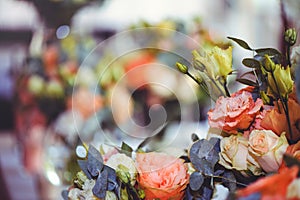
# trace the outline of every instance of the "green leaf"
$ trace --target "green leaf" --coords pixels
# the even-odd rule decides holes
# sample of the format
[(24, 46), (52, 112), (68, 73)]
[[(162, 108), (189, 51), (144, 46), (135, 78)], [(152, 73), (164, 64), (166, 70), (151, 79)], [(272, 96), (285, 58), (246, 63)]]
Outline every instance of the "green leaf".
[(240, 79), (236, 79), (236, 81), (246, 85), (251, 86), (258, 87), (258, 84), (257, 83), (247, 79), (239, 78)]
[(127, 144), (124, 142), (122, 142), (121, 149), (122, 153), (123, 153), (130, 157), (132, 156), (133, 149)]
[(240, 39), (232, 37), (227, 37), (227, 38), (232, 40), (238, 44), (245, 49), (253, 51), (253, 49), (244, 41)]
[(253, 68), (260, 68), (261, 66), (260, 62), (252, 58), (246, 58), (245, 59), (244, 58), (242, 62), (246, 67)]
[(262, 48), (258, 49), (255, 49), (255, 52), (258, 53), (258, 54), (263, 56), (267, 54), (268, 55), (272, 56), (276, 55), (280, 55), (280, 56), (282, 55), (281, 52), (276, 49), (272, 48)]

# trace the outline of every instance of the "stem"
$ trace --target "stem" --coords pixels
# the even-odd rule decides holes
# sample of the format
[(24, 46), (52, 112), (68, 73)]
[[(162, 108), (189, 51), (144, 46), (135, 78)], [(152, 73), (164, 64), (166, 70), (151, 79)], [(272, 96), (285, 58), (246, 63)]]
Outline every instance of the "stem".
[(223, 77), (224, 84), (223, 85), (225, 91), (227, 96), (230, 97), (231, 96), (229, 91), (227, 87), (227, 82), (226, 78)]
[(287, 98), (285, 98), (284, 101), (285, 106), (286, 110), (285, 115), (286, 113), (286, 117), (288, 124), (288, 125), (290, 136), (291, 141), (293, 141), (293, 134), (291, 124), (289, 113), (288, 104)]
[(205, 84), (202, 83), (204, 82), (199, 82), (193, 75), (188, 72), (186, 72), (187, 75), (198, 84), (199, 84), (207, 95), (215, 102), (216, 100), (213, 98), (212, 97), (209, 93), (207, 88)]
[(224, 92), (219, 86), (216, 82), (215, 80), (208, 76), (208, 77), (214, 84), (223, 96), (227, 96), (226, 95)]
[(288, 43), (287, 48), (286, 57), (287, 61), (287, 65), (290, 67), (291, 67), (290, 54), (290, 47), (291, 47)]

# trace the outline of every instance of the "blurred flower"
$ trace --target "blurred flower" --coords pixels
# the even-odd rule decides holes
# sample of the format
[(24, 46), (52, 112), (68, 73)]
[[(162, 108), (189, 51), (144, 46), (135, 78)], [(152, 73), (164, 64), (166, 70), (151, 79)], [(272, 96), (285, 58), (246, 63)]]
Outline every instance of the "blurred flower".
[(263, 178), (262, 178), (246, 187), (246, 188), (237, 191), (237, 196), (240, 197), (246, 197), (252, 194), (256, 193), (260, 193), (261, 195), (261, 200), (278, 199), (286, 199), (288, 190), (288, 186), (296, 179), (298, 171), (298, 167), (291, 167), (293, 168), (283, 170), (281, 173), (270, 176)]
[[(277, 135), (281, 135), (282, 132), (286, 132), (286, 136), (288, 139), (292, 139), (291, 138), (289, 131), (287, 120), (282, 107), (279, 109), (283, 112), (281, 113), (280, 113), (277, 106), (274, 106), (274, 108), (270, 110), (268, 110), (263, 119), (262, 119), (260, 124), (264, 129), (271, 130), (277, 134)], [(300, 114), (299, 109), (300, 111), (300, 105), (293, 99), (289, 98), (288, 101), (289, 115), (291, 123), (293, 134), (293, 140), (297, 141), (298, 140), (300, 139)], [(280, 101), (276, 104), (281, 105)]]
[(123, 172), (123, 173), (119, 173), (127, 176), (125, 173), (129, 173), (129, 177), (131, 184), (131, 185), (135, 185), (137, 173), (137, 169), (136, 169), (134, 161), (129, 157), (124, 154), (114, 154), (107, 160), (106, 165), (114, 169), (118, 172), (119, 171)]
[(300, 178), (294, 180), (293, 181), (291, 184), (290, 183), (287, 189), (287, 194), (286, 198), (291, 200), (292, 199), (296, 200), (299, 199), (300, 199)]
[(253, 171), (254, 174), (256, 174), (260, 171), (261, 171), (259, 166), (257, 162), (256, 163), (253, 157), (249, 159), (251, 156), (248, 152), (248, 140), (244, 137), (242, 135), (238, 134), (239, 135), (232, 135), (229, 137), (225, 137), (221, 139), (221, 145), (220, 143), (221, 148), (220, 157), (219, 163), (228, 169), (235, 169), (240, 171), (247, 170), (249, 169)]
[(257, 99), (255, 103), (250, 92), (242, 91), (244, 92), (239, 92), (232, 95), (232, 97), (228, 97), (226, 98), (222, 96), (216, 101), (215, 108), (210, 110), (208, 113), (208, 118), (210, 126), (214, 128), (217, 128), (229, 133), (236, 134), (241, 130), (246, 130), (250, 125), (253, 121), (256, 115), (257, 115), (263, 104), (262, 99)]
[(141, 187), (144, 191), (146, 195), (146, 200), (154, 199), (158, 198), (162, 200), (172, 199), (176, 200), (178, 199), (182, 199), (184, 194), (184, 190), (188, 183), (188, 179), (187, 168), (184, 164), (182, 160), (175, 157), (164, 154), (162, 153), (152, 152), (150, 153), (138, 153), (136, 157), (136, 161), (139, 174), (137, 179)]
[[(274, 76), (273, 78), (272, 73), (268, 73), (268, 84), (270, 87), (273, 93), (283, 96), (285, 98), (286, 98), (288, 94), (292, 92), (293, 86), (293, 82), (290, 71), (290, 67), (285, 68), (278, 64), (275, 65), (275, 69), (273, 72)], [(278, 89), (277, 91), (277, 87), (278, 85)]]
[(84, 87), (79, 87), (75, 92), (68, 100), (68, 107), (69, 109), (73, 109), (79, 111), (84, 119), (86, 119), (92, 115), (92, 114), (97, 112), (102, 106), (103, 103), (102, 100), (101, 96), (97, 94), (94, 94), (88, 89)]
[(37, 75), (32, 75), (29, 79), (27, 84), (28, 89), (32, 94), (37, 95), (41, 95), (43, 91), (45, 86), (45, 82), (44, 79)]
[(277, 171), (282, 162), (283, 156), (283, 155), (286, 151), (288, 144), (285, 134), (282, 134), (279, 138), (273, 131), (267, 130), (254, 130), (250, 133), (249, 140), (249, 153), (254, 157), (261, 167), (265, 172), (272, 172)]
[(92, 180), (87, 179), (84, 183), (83, 187), (82, 185), (82, 190), (81, 190), (78, 188), (74, 188), (70, 189), (69, 193), (68, 194), (68, 198), (72, 200), (84, 199), (95, 200), (97, 199), (93, 194), (92, 190), (95, 185), (95, 180), (91, 179)]
[(45, 93), (48, 97), (54, 97), (59, 98), (64, 96), (64, 89), (62, 85), (59, 81), (56, 80), (52, 80), (46, 84)]

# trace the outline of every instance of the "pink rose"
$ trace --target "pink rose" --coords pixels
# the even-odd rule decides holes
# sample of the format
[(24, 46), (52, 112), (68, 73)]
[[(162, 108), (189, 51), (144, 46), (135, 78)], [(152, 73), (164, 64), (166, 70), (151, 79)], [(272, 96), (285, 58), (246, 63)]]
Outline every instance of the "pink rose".
[(280, 165), (281, 165), (283, 157), (283, 155), (286, 151), (288, 146), (289, 146), (287, 140), (284, 133), (279, 138), (273, 131), (269, 130), (254, 130), (250, 133), (249, 140), (249, 153), (254, 157), (261, 167), (265, 172), (274, 172), (278, 170)]
[(252, 97), (251, 93), (246, 91), (239, 91), (231, 96), (226, 98), (222, 96), (218, 99), (216, 103), (215, 108), (210, 110), (208, 114), (209, 125), (213, 128), (217, 128), (232, 134), (236, 134), (240, 131), (248, 129), (263, 105), (263, 100), (259, 99), (255, 102)]
[(138, 153), (136, 157), (137, 168), (139, 173), (137, 180), (139, 184), (144, 191), (146, 196), (145, 199), (150, 200), (159, 198), (161, 200), (166, 200), (170, 199), (175, 200), (183, 199), (184, 191), (188, 183), (189, 176), (187, 172), (187, 168), (182, 159), (177, 158), (163, 153), (152, 152), (150, 153)]

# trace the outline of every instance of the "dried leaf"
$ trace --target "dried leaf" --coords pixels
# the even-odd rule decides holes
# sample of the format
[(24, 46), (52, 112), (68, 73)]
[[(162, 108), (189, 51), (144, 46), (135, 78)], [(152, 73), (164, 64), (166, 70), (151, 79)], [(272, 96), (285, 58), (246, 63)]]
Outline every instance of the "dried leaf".
[(255, 52), (259, 54), (265, 56), (263, 55), (267, 55), (266, 54), (270, 56), (279, 55), (281, 56), (282, 55), (281, 52), (276, 49), (272, 48), (261, 48), (259, 49), (255, 49)]
[(238, 78), (237, 80), (236, 78), (236, 81), (246, 85), (251, 86), (258, 87), (258, 83), (251, 81), (252, 80), (242, 78)]

